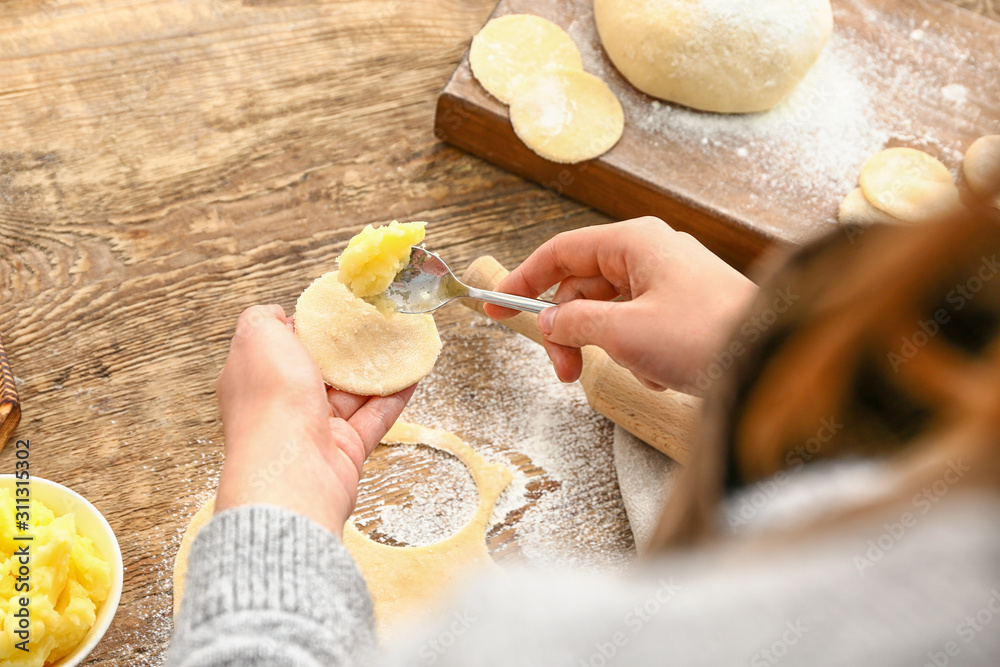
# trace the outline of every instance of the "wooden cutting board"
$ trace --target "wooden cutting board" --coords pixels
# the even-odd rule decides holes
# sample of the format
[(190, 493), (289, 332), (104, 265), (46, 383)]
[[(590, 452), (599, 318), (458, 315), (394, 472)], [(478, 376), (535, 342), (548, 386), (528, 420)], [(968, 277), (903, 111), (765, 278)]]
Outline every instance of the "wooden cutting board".
[(20, 405), (12, 371), (8, 362), (2, 339), (0, 339), (0, 449), (1, 451), (20, 421)]
[[(839, 202), (854, 187), (860, 167), (868, 157), (886, 146), (908, 145), (938, 156), (957, 176), (963, 152), (974, 139), (1000, 130), (1000, 23), (941, 0), (833, 0), (835, 32), (812, 72), (788, 102), (766, 114), (729, 116), (697, 112), (642, 95), (622, 78), (602, 51), (593, 20), (591, 0), (501, 0), (492, 16), (534, 12), (566, 28), (581, 50), (585, 70), (603, 77), (622, 102), (626, 119), (625, 135), (611, 151), (593, 161), (569, 166), (548, 162), (527, 149), (513, 134), (506, 107), (488, 95), (472, 77), (467, 53), (438, 98), (435, 133), (443, 140), (543, 185), (538, 203), (566, 194), (619, 219), (652, 214), (694, 235), (738, 267), (743, 268), (771, 244), (797, 244), (835, 228)], [(532, 223), (533, 206), (523, 212), (523, 225)]]

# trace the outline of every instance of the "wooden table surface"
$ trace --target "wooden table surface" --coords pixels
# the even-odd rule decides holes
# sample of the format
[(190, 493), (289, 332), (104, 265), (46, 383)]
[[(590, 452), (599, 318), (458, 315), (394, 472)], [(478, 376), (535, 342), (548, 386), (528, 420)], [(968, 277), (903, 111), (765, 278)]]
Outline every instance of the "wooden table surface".
[[(31, 440), (33, 474), (69, 485), (100, 507), (119, 536), (126, 566), (124, 595), (114, 626), (86, 665), (160, 664), (168, 636), (170, 591), (167, 581), (180, 529), (215, 482), (223, 456), (214, 387), (238, 313), (254, 302), (277, 302), (290, 312), (303, 286), (328, 269), (349, 238), (367, 224), (393, 220), (430, 220), (428, 243), (460, 268), (482, 253), (514, 266), (542, 241), (561, 231), (608, 221), (605, 217), (439, 142), (432, 133), (435, 98), (493, 7), (493, 0), (344, 0), (6, 0), (0, 4), (0, 327), (22, 402), (23, 417), (14, 437)], [(476, 318), (464, 308), (448, 308), (437, 319), (445, 336)], [(962, 0), (971, 9), (997, 17), (990, 0)], [(14, 446), (0, 451), (0, 472), (13, 471)]]

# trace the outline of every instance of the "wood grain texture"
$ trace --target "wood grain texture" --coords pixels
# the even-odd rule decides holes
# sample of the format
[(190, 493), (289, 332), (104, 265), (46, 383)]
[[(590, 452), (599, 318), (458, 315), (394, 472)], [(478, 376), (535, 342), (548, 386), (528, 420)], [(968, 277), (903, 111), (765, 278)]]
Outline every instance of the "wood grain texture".
[[(78, 490), (105, 514), (119, 538), (127, 571), (121, 606), (111, 630), (85, 665), (161, 665), (170, 629), (170, 574), (182, 527), (214, 490), (222, 460), (222, 438), (213, 390), (237, 316), (250, 303), (280, 303), (290, 312), (301, 289), (332, 265), (349, 238), (370, 222), (429, 219), (427, 242), (459, 270), (484, 252), (513, 267), (543, 241), (558, 232), (608, 221), (607, 217), (443, 143), (433, 135), (436, 99), (475, 33), (491, 13), (495, 0), (245, 0), (5, 0), (0, 9), (0, 323), (26, 410), (14, 436), (32, 440), (32, 473)], [(468, 348), (455, 345), (445, 371), (459, 377), (441, 402), (467, 401), (491, 386), (480, 360), (505, 330), (483, 329)], [(437, 317), (443, 336), (462, 341), (478, 316), (458, 307), (444, 309)], [(559, 483), (513, 453), (506, 459), (533, 480), (529, 491), (537, 498)], [(621, 505), (613, 480), (599, 489), (594, 507)], [(587, 506), (569, 519), (584, 533), (594, 510)], [(13, 470), (14, 450), (0, 451), (0, 472)], [(514, 549), (509, 524), (490, 537)]]
[(0, 339), (0, 450), (2, 450), (19, 423), (21, 414), (19, 398), (16, 388), (15, 381), (5, 350), (2, 339)]
[[(122, 602), (115, 622), (87, 665), (160, 665), (170, 630), (170, 572), (183, 526), (215, 488), (222, 459), (222, 440), (214, 390), (238, 313), (253, 303), (279, 303), (290, 313), (298, 295), (311, 280), (329, 269), (349, 238), (367, 224), (398, 220), (430, 220), (427, 243), (459, 268), (486, 251), (512, 266), (554, 233), (606, 221), (604, 216), (558, 196), (536, 203), (538, 189), (522, 179), (442, 144), (432, 133), (436, 97), (495, 0), (362, 1), (96, 0), (0, 2), (0, 305), (0, 324), (27, 410), (14, 436), (32, 440), (32, 473), (74, 488), (102, 510), (119, 537), (127, 572)], [(459, 341), (475, 315), (455, 306), (437, 315), (442, 336)], [(482, 391), (491, 381), (477, 372), (476, 351), (454, 363), (465, 392)], [(0, 451), (0, 471), (13, 471), (14, 447)], [(621, 502), (612, 483), (600, 501), (606, 508)], [(554, 482), (537, 475), (536, 495)], [(433, 400), (421, 390), (414, 401)]]
[[(590, 0), (501, 0), (492, 17), (512, 13), (539, 14), (568, 30), (582, 52), (585, 70), (600, 76), (620, 98), (625, 111), (625, 130), (617, 146), (596, 159), (574, 165), (555, 164), (536, 155), (517, 138), (511, 126), (507, 107), (486, 93), (473, 76), (466, 54), (438, 100), (436, 131), (446, 141), (537, 182), (553, 193), (573, 197), (619, 219), (654, 215), (695, 236), (740, 269), (746, 269), (767, 247), (799, 244), (836, 228), (839, 203), (855, 185), (858, 171), (867, 158), (885, 146), (904, 145), (922, 149), (938, 157), (957, 174), (963, 151), (980, 135), (1000, 132), (1000, 62), (984, 55), (1000, 52), (1000, 23), (939, 0), (833, 0), (835, 31), (811, 77), (803, 81), (796, 105), (767, 119), (760, 115), (728, 116), (695, 112), (641, 94), (620, 75), (600, 46)], [(990, 3), (964, 4), (995, 17)]]

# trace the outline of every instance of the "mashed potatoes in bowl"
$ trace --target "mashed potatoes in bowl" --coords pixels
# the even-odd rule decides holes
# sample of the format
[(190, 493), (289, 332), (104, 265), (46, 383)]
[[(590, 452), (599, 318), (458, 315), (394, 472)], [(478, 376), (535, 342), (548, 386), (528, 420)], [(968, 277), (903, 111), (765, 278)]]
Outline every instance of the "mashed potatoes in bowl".
[[(112, 530), (98, 510), (82, 496), (59, 484), (35, 477), (30, 480), (30, 504), (16, 502), (17, 481), (13, 475), (0, 475), (0, 664), (12, 667), (72, 667), (80, 663), (95, 647), (110, 625), (118, 606), (123, 585), (123, 569), (120, 549)], [(28, 510), (29, 531), (20, 531), (17, 521), (26, 517), (16, 514)]]

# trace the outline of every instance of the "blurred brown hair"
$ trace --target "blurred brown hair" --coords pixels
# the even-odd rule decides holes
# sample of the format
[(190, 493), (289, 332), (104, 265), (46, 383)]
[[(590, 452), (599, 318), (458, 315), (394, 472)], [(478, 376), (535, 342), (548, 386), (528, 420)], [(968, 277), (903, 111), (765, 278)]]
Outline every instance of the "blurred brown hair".
[(968, 210), (937, 222), (918, 227), (874, 226), (866, 229), (846, 228), (798, 251), (762, 287), (747, 322), (762, 321), (778, 292), (788, 289), (796, 297), (791, 308), (770, 325), (709, 394), (693, 458), (681, 476), (651, 543), (652, 550), (695, 543), (720, 535), (717, 518), (719, 500), (729, 491), (769, 476), (790, 465), (852, 454), (890, 456), (898, 480), (891, 494), (861, 511), (908, 500), (916, 489), (940, 476), (948, 462), (959, 458), (972, 469), (960, 483), (1000, 492), (1000, 226), (1000, 214), (980, 201), (968, 201)]

